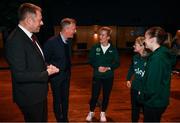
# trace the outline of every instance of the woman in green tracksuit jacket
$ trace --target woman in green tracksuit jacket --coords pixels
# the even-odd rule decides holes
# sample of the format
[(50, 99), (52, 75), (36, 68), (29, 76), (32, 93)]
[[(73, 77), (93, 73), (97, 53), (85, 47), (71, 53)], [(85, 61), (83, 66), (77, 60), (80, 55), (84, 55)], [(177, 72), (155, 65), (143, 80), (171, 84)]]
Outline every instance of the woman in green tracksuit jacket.
[[(134, 52), (136, 53), (133, 57), (131, 65), (130, 65), (126, 79), (127, 83), (127, 87), (131, 88), (131, 107), (132, 109), (131, 114), (131, 118), (132, 122), (138, 122), (139, 118), (140, 111), (142, 107), (143, 107), (141, 103), (139, 103), (138, 96), (139, 98), (139, 94), (142, 89), (142, 83), (143, 77), (145, 73), (146, 62), (147, 56), (147, 51), (145, 50), (144, 41), (145, 38), (142, 36), (140, 36), (136, 38), (135, 43), (133, 47), (134, 47)], [(131, 83), (132, 76), (133, 78), (132, 82)]]
[(148, 58), (147, 63), (147, 65), (145, 71), (146, 71), (144, 77), (143, 93), (142, 93), (144, 104), (144, 121), (147, 122), (160, 122), (162, 114), (163, 114), (167, 107), (169, 103), (170, 92), (170, 88), (171, 74), (172, 66), (175, 62), (175, 55), (170, 54), (170, 50), (163, 46), (161, 46), (167, 38), (167, 33), (160, 27), (152, 27), (146, 31), (145, 34), (145, 42), (146, 48), (150, 49), (152, 52)]
[(100, 94), (101, 86), (103, 89), (103, 97), (101, 110), (100, 117), (100, 121), (106, 121), (105, 111), (106, 111), (108, 104), (111, 90), (112, 90), (113, 81), (114, 77), (114, 71), (119, 65), (119, 56), (117, 50), (109, 43), (110, 37), (112, 31), (111, 28), (107, 27), (101, 27), (99, 31), (99, 37), (100, 43), (94, 45), (90, 51), (89, 56), (89, 62), (90, 64), (93, 68), (93, 76), (92, 89), (92, 93), (90, 103), (90, 112), (89, 112), (87, 117), (86, 118), (87, 121), (92, 121), (93, 115), (94, 117), (94, 112), (97, 101)]

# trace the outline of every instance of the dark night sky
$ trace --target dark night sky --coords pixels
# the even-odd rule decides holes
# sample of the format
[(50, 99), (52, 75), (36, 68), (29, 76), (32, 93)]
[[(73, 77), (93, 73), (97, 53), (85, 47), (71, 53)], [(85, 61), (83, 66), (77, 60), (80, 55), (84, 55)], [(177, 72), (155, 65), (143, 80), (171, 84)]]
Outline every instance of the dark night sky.
[(179, 25), (180, 19), (178, 12), (179, 7), (177, 1), (171, 0), (115, 0), (107, 0), (109, 1), (103, 0), (0, 0), (0, 4), (1, 24), (7, 23), (7, 20), (11, 21), (11, 19), (15, 21), (17, 18), (15, 17), (17, 9), (21, 3), (26, 2), (31, 2), (37, 4), (43, 8), (43, 14), (44, 18), (53, 24), (57, 24), (63, 17), (72, 17), (77, 20), (79, 25), (85, 25), (100, 24), (105, 25), (103, 24), (110, 25)]
[(63, 17), (72, 17), (77, 19), (80, 25), (94, 24), (98, 24), (119, 25), (164, 25), (162, 24), (170, 25), (176, 25), (180, 22), (180, 18), (177, 13), (178, 8), (177, 3), (172, 1), (173, 3), (163, 1), (153, 0), (114, 0), (110, 0), (107, 2), (104, 0), (86, 0), (79, 2), (77, 1), (79, 0), (61, 0), (61, 3), (57, 4), (56, 5), (54, 1), (50, 1), (44, 2), (44, 5), (47, 10), (52, 17), (51, 19), (54, 24), (55, 24)]
[(107, 0), (109, 1), (103, 0), (0, 0), (0, 26), (4, 26), (9, 28), (14, 27), (17, 23), (17, 9), (21, 3), (26, 2), (30, 2), (38, 5), (42, 7), (43, 11), (43, 18), (44, 24), (43, 29), (45, 33), (50, 32), (47, 36), (53, 34), (53, 27), (59, 23), (62, 18), (67, 17), (71, 17), (77, 19), (77, 25), (91, 25), (95, 24), (104, 25), (108, 25), (131, 26), (152, 26), (157, 25), (165, 27), (170, 32), (180, 28), (180, 17), (178, 11), (179, 7), (177, 1), (173, 0)]
[(62, 0), (58, 2), (57, 3), (58, 0), (49, 0), (43, 2), (44, 13), (46, 22), (53, 25), (53, 26), (58, 24), (62, 18), (67, 17), (71, 17), (76, 19), (78, 23), (78, 25), (91, 25), (95, 24), (104, 25), (108, 25), (131, 26), (151, 26), (158, 25), (164, 27), (168, 31), (174, 33), (173, 30), (174, 31), (180, 27), (180, 17), (178, 13), (178, 6), (177, 1), (155, 0), (107, 0), (109, 1), (101, 0)]

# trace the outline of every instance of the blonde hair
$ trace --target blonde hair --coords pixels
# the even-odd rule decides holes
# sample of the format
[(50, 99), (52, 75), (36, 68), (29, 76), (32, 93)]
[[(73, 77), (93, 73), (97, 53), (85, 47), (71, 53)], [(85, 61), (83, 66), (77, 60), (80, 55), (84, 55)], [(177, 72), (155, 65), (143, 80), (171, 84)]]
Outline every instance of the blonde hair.
[(145, 48), (145, 37), (144, 36), (140, 36), (136, 38), (135, 43), (138, 43), (139, 45), (144, 47), (144, 48), (143, 52), (142, 57), (147, 57), (148, 55), (148, 53)]
[(102, 31), (106, 31), (108, 36), (111, 36), (112, 30), (110, 27), (104, 26), (99, 29), (99, 33)]
[(140, 36), (136, 38), (135, 43), (137, 43), (141, 46), (144, 46), (144, 42), (145, 38), (144, 36)]

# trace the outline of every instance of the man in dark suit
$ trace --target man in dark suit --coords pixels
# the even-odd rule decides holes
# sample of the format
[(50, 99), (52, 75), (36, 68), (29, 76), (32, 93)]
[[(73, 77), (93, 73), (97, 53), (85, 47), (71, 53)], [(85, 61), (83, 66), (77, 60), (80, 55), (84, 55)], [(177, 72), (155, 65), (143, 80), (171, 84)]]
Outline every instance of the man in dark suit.
[(53, 94), (53, 104), (55, 116), (57, 121), (60, 122), (67, 122), (68, 120), (68, 113), (69, 93), (70, 82), (71, 68), (71, 43), (69, 38), (73, 38), (73, 36), (76, 31), (76, 21), (73, 19), (68, 18), (64, 18), (61, 22), (61, 30), (59, 34), (59, 35), (53, 37), (46, 42), (44, 46), (44, 52), (45, 58), (47, 63), (52, 64), (59, 68), (60, 70), (60, 72), (58, 74), (51, 76), (51, 87)]
[(59, 72), (59, 69), (52, 65), (46, 66), (43, 53), (39, 43), (38, 43), (37, 39), (33, 38), (33, 33), (39, 32), (41, 25), (43, 25), (41, 12), (41, 8), (35, 5), (29, 3), (25, 3), (20, 6), (18, 11), (19, 19), (19, 24), (13, 31), (9, 36), (7, 40), (5, 45), (6, 53), (6, 57), (10, 66), (12, 78), (13, 98), (16, 103), (22, 112), (24, 116), (25, 122), (34, 121), (47, 121), (47, 101), (48, 81), (48, 76)]

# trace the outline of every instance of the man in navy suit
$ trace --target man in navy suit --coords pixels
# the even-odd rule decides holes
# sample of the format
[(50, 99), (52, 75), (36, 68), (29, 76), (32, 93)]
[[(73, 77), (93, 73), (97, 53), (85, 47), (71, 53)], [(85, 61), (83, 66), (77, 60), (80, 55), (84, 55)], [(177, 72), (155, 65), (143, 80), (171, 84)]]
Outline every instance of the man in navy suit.
[(68, 18), (63, 18), (60, 24), (61, 26), (61, 30), (59, 34), (59, 35), (53, 37), (46, 42), (44, 46), (44, 53), (46, 61), (48, 64), (52, 64), (59, 68), (60, 70), (60, 72), (58, 74), (51, 76), (51, 87), (53, 94), (53, 104), (55, 116), (57, 121), (60, 122), (67, 122), (68, 120), (68, 113), (69, 93), (70, 82), (71, 68), (71, 45), (70, 38), (73, 38), (73, 36), (76, 31), (76, 22), (74, 19)]
[(14, 102), (18, 105), (24, 116), (25, 121), (28, 122), (39, 121), (37, 122), (47, 121), (47, 103), (48, 81), (48, 76), (59, 72), (59, 69), (52, 65), (46, 66), (43, 53), (38, 40), (33, 38), (34, 34), (33, 33), (39, 32), (41, 26), (43, 25), (41, 12), (41, 8), (33, 4), (27, 3), (23, 3), (20, 7), (18, 11), (19, 19), (19, 23), (18, 25), (9, 36), (7, 40), (5, 45), (6, 53), (6, 57), (10, 66), (12, 78), (13, 98)]

